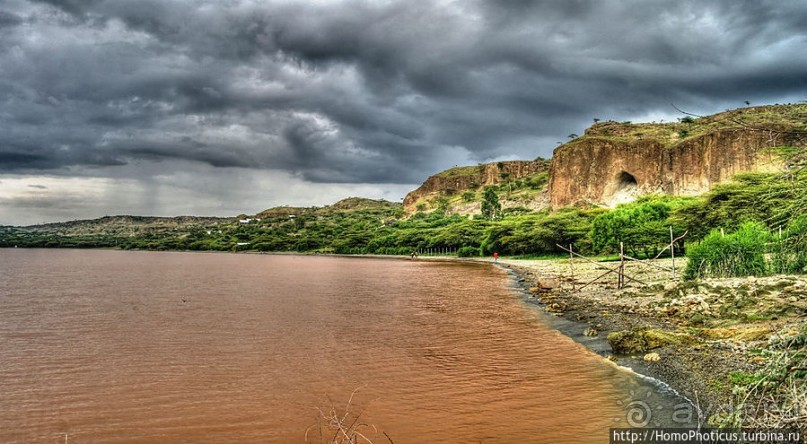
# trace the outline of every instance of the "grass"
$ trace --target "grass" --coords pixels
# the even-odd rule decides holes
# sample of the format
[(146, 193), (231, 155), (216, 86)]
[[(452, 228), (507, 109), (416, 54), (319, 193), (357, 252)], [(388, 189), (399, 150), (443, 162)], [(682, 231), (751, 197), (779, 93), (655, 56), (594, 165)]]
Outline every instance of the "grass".
[[(353, 406), (353, 398), (361, 387), (353, 390), (343, 410), (337, 407), (329, 399), (331, 406), (325, 409), (316, 407), (319, 414), (317, 424), (310, 426), (305, 433), (305, 443), (316, 442), (323, 444), (358, 444), (362, 443), (373, 444), (369, 436), (371, 429), (373, 435), (377, 435), (378, 431), (376, 427), (361, 421), (362, 410), (356, 412)], [(382, 432), (388, 442), (394, 443), (386, 432)], [(312, 441), (315, 437), (317, 441)]]
[(469, 166), (457, 167), (446, 170), (441, 172), (437, 174), (438, 177), (447, 178), (451, 178), (471, 176), (477, 175), (481, 174), (484, 170), (484, 165), (480, 165), (476, 166)]
[(709, 420), (711, 424), (719, 427), (780, 429), (795, 428), (803, 433), (807, 431), (807, 322), (803, 322), (796, 333), (788, 336), (776, 336), (772, 339), (770, 348), (756, 353), (766, 359), (766, 365), (755, 373), (735, 372), (728, 374), (727, 383), (733, 385), (734, 402)]

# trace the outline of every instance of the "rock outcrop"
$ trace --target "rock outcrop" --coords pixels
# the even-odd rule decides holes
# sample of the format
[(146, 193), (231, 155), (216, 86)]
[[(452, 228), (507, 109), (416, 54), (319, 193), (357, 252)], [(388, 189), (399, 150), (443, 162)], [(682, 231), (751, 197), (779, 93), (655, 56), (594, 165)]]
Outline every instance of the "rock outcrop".
[[(557, 148), (552, 158), (549, 176), (550, 203), (553, 209), (574, 205), (602, 205), (610, 207), (633, 200), (640, 195), (652, 193), (687, 196), (699, 195), (711, 189), (715, 184), (729, 180), (739, 172), (773, 172), (781, 169), (783, 161), (770, 148), (778, 146), (803, 144), (804, 134), (797, 122), (745, 125), (739, 118), (745, 110), (753, 118), (763, 111), (770, 112), (783, 107), (760, 107), (730, 112), (686, 123), (662, 124), (624, 124), (609, 122), (594, 125), (580, 138)], [(807, 106), (794, 105), (781, 111), (796, 112), (795, 119), (799, 119), (799, 107), (804, 108), (802, 115), (807, 116)]]
[(418, 204), (431, 202), (441, 197), (455, 196), (469, 190), (476, 190), (484, 186), (500, 184), (508, 180), (512, 181), (548, 171), (549, 167), (549, 161), (542, 159), (531, 161), (507, 161), (464, 167), (459, 167), (447, 170), (430, 177), (417, 189), (407, 194), (403, 201), (404, 209), (408, 214), (417, 211)]
[[(622, 123), (611, 121), (597, 123), (585, 131), (584, 136), (556, 148), (551, 161), (510, 161), (449, 169), (430, 177), (417, 189), (409, 193), (402, 202), (407, 213), (436, 210), (441, 200), (448, 201), (448, 212), (452, 214), (475, 214), (480, 212), (480, 191), (484, 186), (508, 183), (507, 194), (513, 191), (508, 185), (520, 179), (530, 181), (548, 170), (548, 187), (532, 188), (529, 193), (514, 193), (506, 198), (499, 194), (502, 207), (531, 211), (579, 205), (611, 207), (634, 200), (642, 195), (654, 193), (683, 196), (699, 195), (743, 172), (779, 172), (784, 164), (772, 148), (782, 146), (804, 146), (807, 142), (807, 104), (748, 107), (699, 118), (686, 117), (671, 123)], [(476, 191), (472, 199), (459, 199), (467, 191)]]

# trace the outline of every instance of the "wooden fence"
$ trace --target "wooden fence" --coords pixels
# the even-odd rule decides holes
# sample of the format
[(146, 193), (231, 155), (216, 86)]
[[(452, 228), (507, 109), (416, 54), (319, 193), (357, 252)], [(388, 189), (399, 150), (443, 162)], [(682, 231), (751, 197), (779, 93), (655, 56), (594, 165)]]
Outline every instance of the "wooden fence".
[[(620, 241), (619, 265), (615, 267), (606, 265), (600, 262), (594, 260), (574, 251), (572, 243), (567, 247), (557, 244), (555, 245), (560, 249), (569, 253), (570, 278), (571, 278), (573, 292), (579, 291), (607, 276), (613, 273), (617, 274), (617, 288), (621, 289), (625, 287), (627, 281), (633, 282), (642, 285), (648, 285), (648, 284), (625, 272), (625, 264), (630, 261), (640, 264), (645, 267), (652, 267), (664, 271), (671, 272), (671, 280), (677, 280), (678, 278), (675, 266), (675, 251), (674, 247), (675, 243), (687, 236), (688, 232), (676, 238), (674, 236), (672, 227), (670, 225), (670, 243), (665, 246), (654, 258), (642, 260), (630, 256), (625, 254), (624, 243)], [(576, 282), (574, 275), (574, 264), (575, 258), (594, 265), (595, 267), (606, 271), (578, 288)], [(653, 262), (657, 260), (669, 249), (672, 259), (672, 263), (671, 267), (665, 267), (659, 265)]]

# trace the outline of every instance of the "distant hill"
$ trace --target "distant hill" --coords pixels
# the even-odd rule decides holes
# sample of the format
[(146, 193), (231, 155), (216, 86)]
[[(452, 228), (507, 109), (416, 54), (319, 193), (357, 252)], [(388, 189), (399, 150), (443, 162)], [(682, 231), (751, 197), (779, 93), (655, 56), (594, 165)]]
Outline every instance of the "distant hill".
[(366, 210), (383, 210), (400, 208), (401, 204), (380, 199), (376, 200), (367, 198), (355, 197), (348, 197), (328, 206), (320, 207), (300, 207), (282, 206), (270, 208), (259, 213), (253, 217), (260, 218), (296, 215), (312, 213), (317, 213), (321, 214), (326, 213), (359, 211)]
[(35, 225), (22, 227), (23, 230), (70, 236), (100, 234), (120, 236), (171, 231), (184, 231), (197, 227), (210, 227), (234, 222), (236, 218), (186, 216), (168, 217), (157, 217), (120, 215), (118, 216), (107, 216), (97, 219), (81, 220)]

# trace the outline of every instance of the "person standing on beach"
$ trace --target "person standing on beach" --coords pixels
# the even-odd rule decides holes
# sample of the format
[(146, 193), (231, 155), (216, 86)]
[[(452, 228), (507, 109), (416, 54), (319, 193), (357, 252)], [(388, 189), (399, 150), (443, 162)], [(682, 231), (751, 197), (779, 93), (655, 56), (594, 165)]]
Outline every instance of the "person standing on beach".
[(499, 256), (497, 252), (494, 252), (493, 256), (494, 262), (498, 262), (498, 258)]

